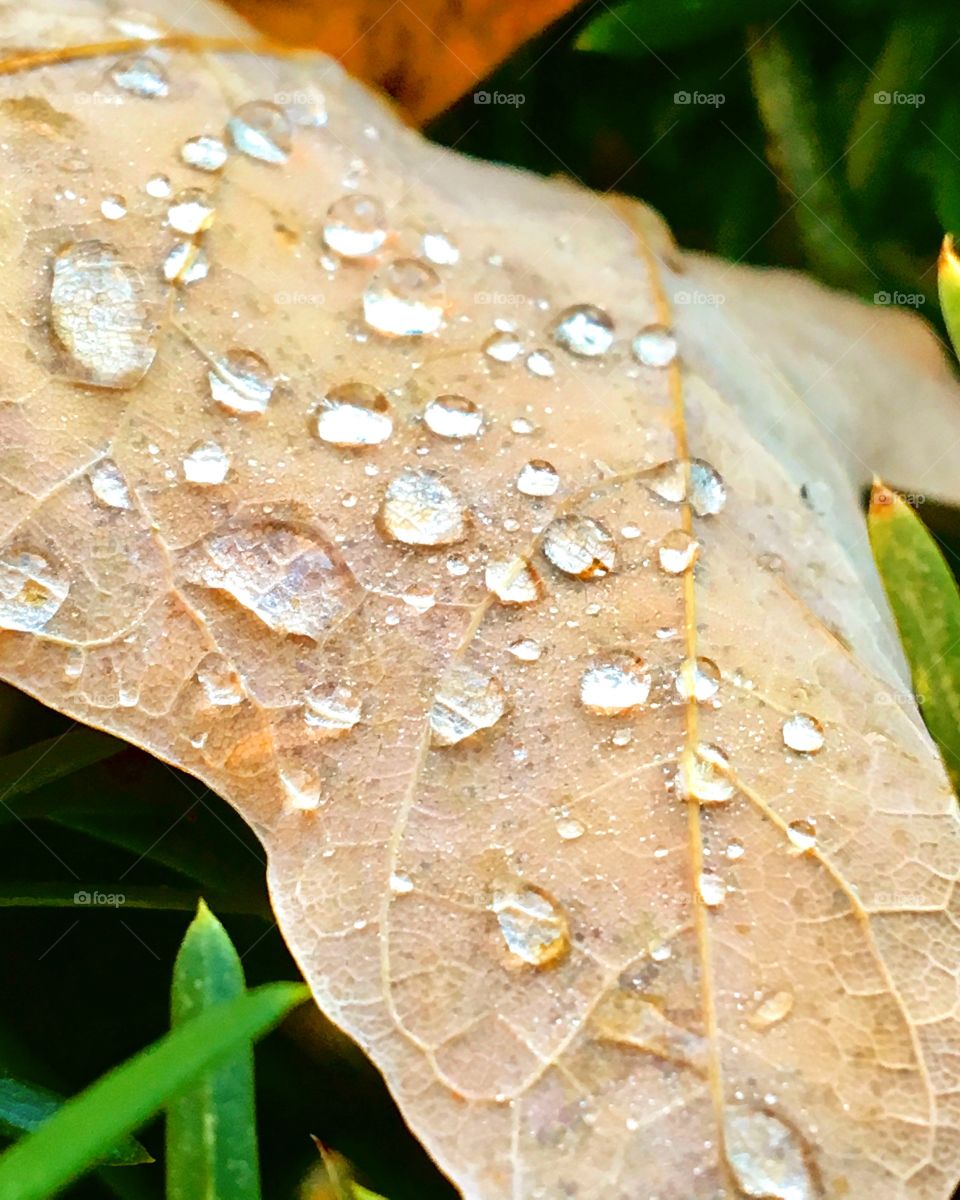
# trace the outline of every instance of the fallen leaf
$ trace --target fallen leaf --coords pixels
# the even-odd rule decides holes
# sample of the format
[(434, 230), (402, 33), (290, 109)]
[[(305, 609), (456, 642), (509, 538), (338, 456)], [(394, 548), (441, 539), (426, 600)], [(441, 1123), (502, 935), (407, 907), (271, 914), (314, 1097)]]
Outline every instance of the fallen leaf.
[[(530, 1196), (945, 1200), (957, 1179), (954, 1123), (958, 941), (950, 912), (960, 844), (953, 795), (915, 707), (856, 504), (868, 470), (925, 466), (927, 487), (956, 485), (934, 462), (958, 436), (957, 389), (921, 328), (784, 275), (751, 273), (680, 253), (648, 209), (464, 159), (427, 145), (330, 64), (174, 44), (118, 61), (116, 18), (68, 5), (3, 17), (22, 55), (0, 77), (6, 344), (0, 424), (0, 675), (52, 705), (189, 770), (237, 806), (265, 842), (276, 915), (321, 1007), (372, 1054), (416, 1132), (470, 1200)], [(189, 33), (222, 35), (220, 10), (198, 6), (181, 19)], [(42, 57), (47, 48), (86, 42), (95, 48)]]

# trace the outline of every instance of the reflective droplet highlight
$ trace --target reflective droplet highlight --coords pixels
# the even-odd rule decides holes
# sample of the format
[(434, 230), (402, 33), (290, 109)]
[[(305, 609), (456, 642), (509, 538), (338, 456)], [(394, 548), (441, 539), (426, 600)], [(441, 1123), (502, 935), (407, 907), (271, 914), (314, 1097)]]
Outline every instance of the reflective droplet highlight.
[(182, 464), (184, 478), (190, 483), (200, 485), (217, 485), (225, 482), (230, 466), (230, 458), (216, 442), (204, 441), (194, 445), (184, 458)]
[(248, 157), (273, 165), (281, 164), (287, 160), (292, 146), (292, 126), (284, 111), (276, 105), (265, 101), (251, 101), (240, 106), (229, 119), (227, 129), (235, 147)]
[(556, 828), (558, 835), (562, 840), (567, 841), (577, 840), (586, 832), (586, 828), (582, 822), (574, 818), (568, 817), (559, 817), (556, 823)]
[(590, 667), (582, 674), (580, 682), (580, 700), (584, 707), (593, 713), (607, 717), (620, 716), (633, 711), (646, 703), (650, 693), (652, 680), (643, 660), (625, 653), (615, 655)]
[(748, 1017), (748, 1022), (752, 1028), (759, 1030), (765, 1030), (785, 1020), (793, 1010), (794, 1004), (794, 995), (790, 992), (783, 989), (763, 997)]
[(727, 495), (723, 479), (712, 465), (699, 458), (689, 459), (689, 481), (687, 463), (681, 459), (670, 460), (642, 473), (639, 477), (640, 482), (656, 495), (672, 504), (679, 504), (689, 501), (691, 507), (698, 517), (717, 515), (725, 507)]
[(538, 574), (527, 560), (519, 556), (509, 560), (492, 562), (485, 567), (485, 583), (488, 590), (503, 604), (511, 606), (521, 606), (531, 604), (538, 600), (542, 594), (542, 582)]
[(544, 532), (542, 547), (544, 555), (556, 568), (567, 574), (583, 579), (601, 578), (613, 570), (616, 559), (616, 550), (614, 538), (602, 523), (587, 516), (573, 514), (555, 519)]
[(209, 228), (215, 217), (215, 207), (209, 194), (198, 188), (188, 188), (178, 193), (168, 208), (167, 216), (170, 226), (179, 232), (192, 236)]
[(677, 341), (672, 331), (665, 326), (654, 324), (641, 329), (632, 341), (631, 348), (634, 358), (644, 366), (661, 369), (667, 367), (675, 360), (677, 352)]
[(109, 71), (109, 75), (114, 84), (123, 91), (141, 98), (155, 99), (167, 96), (169, 92), (169, 83), (164, 69), (160, 63), (147, 55), (131, 54), (119, 60)]
[(69, 592), (70, 586), (44, 555), (28, 549), (4, 552), (0, 560), (0, 629), (36, 633), (44, 629), (62, 606)]
[(560, 477), (555, 467), (545, 460), (536, 459), (528, 462), (521, 468), (516, 481), (517, 490), (526, 496), (541, 497), (548, 497), (553, 495), (557, 492), (560, 482)]
[(207, 377), (212, 398), (229, 412), (239, 414), (259, 414), (265, 411), (272, 396), (276, 380), (264, 359), (252, 351), (234, 348), (214, 364)]
[(427, 232), (422, 236), (421, 249), (424, 258), (436, 265), (454, 265), (460, 260), (460, 251), (444, 233), (431, 233)]
[(338, 685), (333, 687), (316, 687), (307, 692), (304, 698), (305, 708), (304, 721), (313, 733), (329, 738), (336, 738), (345, 734), (355, 727), (361, 719), (362, 702), (348, 686)]
[(353, 381), (331, 388), (315, 412), (313, 420), (314, 433), (320, 440), (336, 446), (358, 448), (380, 445), (389, 438), (393, 430), (393, 422), (387, 398), (371, 385)]
[(823, 1194), (811, 1174), (803, 1143), (796, 1132), (770, 1113), (744, 1106), (734, 1106), (727, 1110), (725, 1118), (725, 1153), (736, 1182), (744, 1195), (752, 1200), (817, 1200)]
[(542, 654), (542, 649), (539, 643), (532, 638), (520, 638), (511, 643), (507, 648), (509, 653), (519, 661), (528, 663), (538, 661)]
[(788, 839), (795, 850), (800, 853), (804, 853), (815, 848), (817, 843), (816, 823), (810, 819), (797, 819), (789, 823), (787, 830)]
[(436, 747), (447, 747), (455, 745), (496, 724), (504, 713), (506, 702), (504, 691), (498, 680), (462, 663), (453, 665), (445, 674), (437, 691), (429, 715), (431, 744)]
[(658, 547), (658, 560), (660, 568), (667, 574), (680, 575), (691, 569), (699, 556), (699, 542), (683, 529), (676, 529), (665, 535)]
[(605, 311), (593, 305), (584, 304), (569, 307), (560, 313), (552, 329), (552, 335), (555, 342), (570, 353), (583, 357), (597, 357), (607, 352), (614, 339), (614, 323)]
[(703, 871), (698, 878), (698, 892), (704, 904), (712, 908), (718, 907), (723, 904), (726, 898), (726, 887), (721, 878), (712, 872)]
[(386, 241), (388, 231), (386, 214), (381, 202), (374, 196), (355, 193), (350, 193), (334, 201), (328, 208), (323, 229), (323, 239), (327, 247), (343, 257), (360, 258), (375, 254)]
[(90, 470), (90, 481), (93, 494), (98, 503), (105, 507), (127, 510), (131, 508), (131, 498), (123, 476), (116, 464), (111, 460), (102, 460)]
[(229, 155), (226, 145), (220, 138), (209, 135), (198, 135), (187, 140), (181, 148), (181, 160), (187, 165), (206, 172), (213, 173), (220, 171), (226, 163)]
[(712, 744), (700, 743), (690, 754), (686, 755), (680, 773), (681, 792), (705, 805), (724, 804), (736, 794), (736, 787), (727, 774), (730, 768), (729, 759), (720, 748)]
[(823, 726), (814, 716), (804, 713), (795, 713), (784, 722), (782, 728), (783, 745), (799, 754), (815, 754), (821, 750), (825, 741)]
[(190, 239), (176, 243), (165, 258), (162, 267), (164, 278), (169, 282), (185, 286), (205, 278), (209, 272), (209, 262), (203, 247)]
[(363, 294), (363, 312), (366, 323), (374, 330), (384, 335), (397, 337), (420, 336), (437, 332), (443, 323), (445, 294), (442, 282), (434, 268), (418, 259), (397, 259), (379, 268), (372, 277)]
[(700, 703), (708, 702), (715, 697), (719, 689), (722, 676), (719, 668), (713, 660), (705, 657), (698, 657), (692, 662), (685, 662), (676, 676), (675, 687), (680, 696), (685, 699), (693, 699)]
[(543, 889), (518, 881), (505, 881), (495, 886), (489, 908), (496, 916), (502, 937), (510, 953), (531, 966), (544, 967), (559, 960), (569, 950), (569, 929), (566, 917), (558, 903)]
[(527, 356), (525, 363), (527, 370), (532, 374), (540, 378), (551, 378), (555, 375), (556, 367), (552, 354), (547, 349), (536, 349)]
[(474, 438), (481, 433), (483, 426), (483, 415), (478, 405), (466, 397), (455, 394), (446, 394), (437, 397), (429, 402), (424, 411), (423, 418), (424, 422), (432, 433), (445, 438), (460, 439)]
[(123, 218), (127, 212), (126, 200), (118, 194), (112, 194), (107, 196), (101, 201), (100, 208), (101, 213), (107, 220), (118, 220)]
[(378, 516), (379, 527), (388, 536), (404, 544), (418, 546), (434, 546), (452, 544), (463, 540), (467, 531), (467, 513), (462, 503), (449, 487), (432, 472), (408, 469), (396, 477), (388, 486)]
[(498, 362), (507, 363), (515, 361), (522, 352), (524, 346), (514, 331), (502, 330), (491, 334), (484, 342), (482, 348), (485, 356)]

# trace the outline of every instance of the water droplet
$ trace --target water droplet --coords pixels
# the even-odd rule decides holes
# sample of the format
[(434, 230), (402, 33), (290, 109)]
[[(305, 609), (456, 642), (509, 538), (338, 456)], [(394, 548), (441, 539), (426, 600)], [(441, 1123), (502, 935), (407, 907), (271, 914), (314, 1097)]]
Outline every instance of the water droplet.
[(169, 85), (165, 71), (159, 62), (146, 55), (131, 54), (119, 60), (109, 71), (110, 77), (116, 86), (122, 90), (142, 98), (161, 98), (168, 95)]
[(205, 279), (209, 271), (209, 264), (204, 248), (193, 241), (188, 240), (177, 242), (166, 256), (162, 268), (164, 277), (168, 282), (185, 285)]
[(445, 747), (454, 745), (497, 723), (504, 713), (506, 703), (503, 688), (496, 678), (482, 673), (463, 663), (453, 665), (445, 674), (435, 695), (429, 718), (432, 746)]
[(491, 334), (484, 342), (482, 346), (483, 353), (489, 358), (502, 363), (509, 363), (515, 361), (522, 351), (523, 346), (521, 341), (513, 331), (503, 330)]
[(65, 678), (72, 679), (77, 679), (82, 675), (85, 664), (85, 655), (82, 649), (72, 647), (68, 652), (64, 662), (63, 673)]
[(433, 233), (428, 232), (423, 235), (421, 246), (422, 253), (425, 258), (436, 265), (454, 265), (459, 261), (460, 255), (459, 249), (455, 246), (445, 234), (437, 232)]
[(443, 323), (445, 295), (442, 280), (431, 266), (417, 259), (398, 259), (379, 268), (372, 277), (363, 294), (363, 312), (366, 323), (377, 332), (396, 337), (419, 336), (436, 332)]
[(810, 819), (798, 819), (789, 823), (787, 830), (787, 835), (792, 845), (796, 851), (803, 853), (815, 848), (817, 843), (816, 823)]
[(729, 759), (718, 746), (702, 743), (686, 756), (679, 775), (680, 791), (703, 804), (724, 804), (735, 795), (736, 787), (727, 774), (730, 767)]
[(69, 582), (63, 579), (44, 556), (27, 549), (5, 553), (0, 560), (0, 628), (26, 632), (39, 632), (46, 626), (62, 606), (69, 592)]
[(414, 889), (414, 885), (410, 877), (405, 874), (396, 872), (390, 875), (389, 883), (391, 892), (396, 895), (406, 895), (411, 893)]
[(199, 665), (196, 673), (197, 679), (203, 690), (207, 703), (215, 707), (232, 707), (240, 704), (245, 699), (245, 693), (240, 679), (236, 671), (224, 660), (216, 655), (211, 655)]
[(709, 907), (718, 907), (723, 904), (726, 898), (726, 888), (720, 877), (711, 872), (704, 871), (699, 875), (698, 884), (698, 890), (703, 903)]
[(209, 135), (198, 135), (188, 139), (181, 148), (181, 159), (187, 165), (208, 172), (219, 172), (228, 160), (228, 149), (220, 138)]
[(663, 325), (650, 325), (640, 330), (633, 340), (631, 347), (634, 356), (638, 362), (645, 366), (655, 368), (665, 368), (675, 360), (677, 352), (677, 342), (674, 333)]
[(238, 107), (227, 123), (227, 130), (237, 150), (251, 158), (270, 164), (280, 164), (286, 162), (291, 149), (291, 123), (283, 110), (276, 105), (265, 101), (251, 101)]
[(500, 602), (506, 605), (519, 606), (530, 604), (538, 600), (542, 593), (542, 582), (536, 571), (526, 559), (519, 556), (509, 560), (490, 562), (485, 569), (485, 583), (488, 590), (495, 595)]
[(145, 185), (145, 190), (147, 194), (154, 198), (165, 198), (170, 196), (172, 188), (169, 178), (161, 173), (150, 177)]
[(215, 216), (215, 207), (210, 196), (200, 188), (187, 188), (178, 193), (168, 209), (167, 216), (170, 226), (179, 232), (189, 235), (195, 235), (209, 228)]
[(559, 487), (560, 479), (559, 474), (554, 466), (545, 460), (537, 459), (530, 461), (523, 466), (518, 475), (516, 483), (517, 490), (525, 495), (539, 497), (546, 497), (554, 495)]
[(615, 541), (609, 531), (599, 522), (589, 517), (575, 514), (557, 518), (546, 528), (543, 538), (543, 553), (554, 566), (565, 573), (583, 579), (602, 578), (613, 569), (616, 557)]
[(658, 558), (661, 569), (668, 574), (679, 575), (691, 569), (698, 557), (700, 548), (697, 540), (684, 530), (676, 529), (665, 535), (658, 548)]
[(339, 685), (334, 687), (315, 687), (306, 692), (304, 721), (312, 732), (322, 734), (328, 738), (338, 738), (356, 726), (361, 718), (362, 704), (349, 687)]
[(692, 662), (685, 662), (676, 676), (675, 687), (680, 696), (685, 699), (694, 699), (701, 704), (712, 699), (718, 691), (722, 676), (719, 668), (713, 660), (705, 657), (698, 657)]
[(259, 414), (265, 411), (273, 393), (275, 381), (266, 361), (250, 350), (230, 349), (223, 358), (215, 362), (208, 374), (208, 380), (212, 398), (230, 412), (240, 414)]
[(645, 704), (649, 696), (652, 680), (643, 660), (625, 653), (616, 655), (587, 669), (582, 675), (580, 683), (580, 699), (585, 708), (596, 714), (608, 717), (624, 715)]
[(299, 89), (294, 95), (292, 102), (285, 105), (285, 112), (292, 123), (303, 128), (319, 129), (328, 123), (328, 113), (325, 95), (311, 84), (304, 89)]
[(112, 247), (97, 240), (68, 244), (55, 256), (50, 297), (51, 324), (58, 339), (72, 359), (74, 380), (110, 388), (126, 388), (138, 383), (154, 361), (156, 328), (146, 314), (142, 279), (134, 269), (123, 262)]
[(701, 459), (694, 458), (689, 460), (689, 487), (686, 463), (681, 459), (670, 460), (642, 473), (639, 477), (640, 482), (659, 497), (671, 503), (678, 504), (688, 500), (697, 516), (717, 515), (724, 508), (727, 496), (723, 479), (712, 465)]
[(632, 730), (625, 728), (615, 730), (610, 739), (612, 745), (619, 748), (625, 747), (631, 744), (633, 739)]
[(759, 1200), (815, 1200), (822, 1192), (811, 1176), (800, 1135), (770, 1113), (741, 1106), (728, 1108), (725, 1118), (725, 1153), (736, 1182), (745, 1196)]
[(538, 661), (542, 653), (541, 645), (532, 638), (520, 638), (511, 643), (507, 648), (510, 654), (521, 662), (533, 662)]
[(116, 464), (111, 460), (107, 459), (96, 464), (90, 471), (91, 488), (95, 498), (102, 506), (120, 509), (131, 509), (131, 499), (124, 478)]
[(380, 445), (390, 437), (394, 427), (387, 398), (373, 386), (360, 382), (351, 381), (331, 388), (314, 413), (314, 431), (317, 437), (328, 444), (356, 448)]
[(585, 825), (580, 821), (574, 818), (568, 816), (559, 818), (556, 823), (556, 830), (558, 835), (562, 840), (569, 841), (579, 839), (586, 831)]
[(511, 431), (515, 434), (521, 436), (531, 435), (535, 430), (535, 426), (529, 419), (520, 417), (522, 418), (516, 418), (511, 421)]
[(300, 768), (287, 768), (279, 772), (279, 778), (285, 794), (286, 801), (290, 808), (303, 811), (311, 811), (319, 808), (321, 797), (321, 782), (318, 775), (312, 770)]
[(182, 461), (183, 474), (188, 483), (200, 485), (215, 485), (224, 483), (230, 466), (230, 458), (216, 442), (204, 441), (194, 445)]
[(482, 411), (476, 403), (463, 396), (454, 394), (445, 394), (437, 397), (429, 402), (424, 411), (423, 419), (430, 431), (439, 436), (454, 439), (472, 438), (479, 435), (483, 426), (483, 418)]
[(740, 859), (744, 854), (746, 849), (744, 843), (738, 839), (735, 838), (730, 840), (725, 850), (726, 856), (729, 860), (734, 861)]
[(378, 516), (380, 527), (386, 535), (407, 545), (434, 546), (451, 544), (463, 540), (467, 532), (467, 515), (461, 501), (433, 472), (408, 469), (396, 477), (388, 486)]
[(556, 368), (552, 354), (547, 349), (536, 349), (527, 356), (525, 364), (530, 373), (541, 378), (550, 378), (554, 376)]
[(497, 918), (501, 933), (509, 951), (528, 965), (543, 967), (559, 960), (569, 949), (569, 931), (567, 919), (558, 903), (542, 889), (517, 881), (503, 881), (494, 887), (490, 908)]
[(323, 239), (328, 248), (346, 258), (360, 258), (374, 254), (385, 242), (387, 235), (387, 218), (382, 203), (375, 196), (352, 193), (335, 200), (328, 208), (323, 229)]
[(805, 713), (795, 713), (784, 722), (782, 728), (782, 736), (785, 747), (802, 754), (814, 754), (821, 750), (825, 741), (823, 726), (815, 717)]
[(462, 577), (469, 573), (470, 566), (466, 559), (459, 555), (452, 555), (447, 559), (446, 566), (449, 573), (452, 577)]
[(794, 996), (790, 991), (781, 990), (764, 997), (757, 1005), (748, 1018), (748, 1022), (754, 1029), (765, 1030), (782, 1021), (790, 1014), (794, 1006)]
[(107, 195), (101, 202), (100, 207), (101, 214), (108, 220), (118, 220), (124, 217), (127, 212), (126, 202), (123, 196), (116, 194)]
[(573, 354), (584, 357), (602, 356), (612, 345), (614, 337), (614, 323), (608, 314), (596, 306), (585, 304), (568, 307), (560, 313), (552, 329), (552, 336), (556, 343)]

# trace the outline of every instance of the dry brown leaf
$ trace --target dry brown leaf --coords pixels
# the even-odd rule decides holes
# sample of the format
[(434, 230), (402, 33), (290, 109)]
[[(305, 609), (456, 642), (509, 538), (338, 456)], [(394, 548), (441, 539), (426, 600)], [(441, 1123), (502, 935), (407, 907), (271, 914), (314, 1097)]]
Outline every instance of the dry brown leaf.
[[(0, 77), (4, 366), (0, 434), (0, 675), (67, 713), (118, 734), (195, 774), (237, 806), (264, 839), (276, 914), (322, 1008), (369, 1050), (422, 1140), (471, 1200), (541, 1197), (946, 1200), (958, 1176), (957, 817), (943, 771), (906, 688), (899, 651), (863, 549), (856, 498), (868, 433), (880, 421), (891, 445), (925, 435), (939, 451), (957, 439), (956, 389), (924, 348), (908, 370), (891, 321), (783, 276), (763, 277), (680, 255), (649, 211), (440, 152), (400, 126), (373, 98), (325, 63), (169, 48), (136, 65), (98, 51)], [(6, 44), (34, 48), (109, 40), (132, 24), (80, 3), (4, 15)], [(287, 152), (281, 115), (243, 108), (237, 139), (272, 165), (234, 148), (216, 173), (184, 165), (180, 147), (196, 135), (220, 136), (240, 105), (287, 102), (297, 118)], [(359, 190), (386, 206), (388, 235), (380, 248), (375, 206), (331, 222), (327, 207)], [(669, 340), (647, 327), (668, 321), (672, 294), (685, 369), (635, 358), (669, 358)], [(599, 305), (616, 324), (608, 350), (590, 357), (611, 335), (601, 314), (557, 322), (567, 305)], [(224, 33), (219, 10), (194, 7), (192, 32)], [(714, 290), (726, 303), (683, 302), (683, 292)], [(394, 260), (427, 252), (437, 261), (390, 271)], [(371, 326), (430, 330), (422, 336), (387, 337)], [(320, 79), (329, 120), (317, 123)]]

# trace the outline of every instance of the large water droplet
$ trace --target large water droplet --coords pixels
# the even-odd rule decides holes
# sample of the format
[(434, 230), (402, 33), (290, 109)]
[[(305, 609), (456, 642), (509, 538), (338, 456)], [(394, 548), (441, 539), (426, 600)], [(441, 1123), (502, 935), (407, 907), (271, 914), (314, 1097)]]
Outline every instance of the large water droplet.
[(137, 271), (123, 262), (112, 247), (97, 240), (68, 244), (55, 256), (50, 297), (51, 327), (72, 361), (72, 377), (77, 381), (110, 388), (129, 388), (143, 377), (154, 361), (156, 329), (146, 313), (142, 279)]
[(800, 754), (814, 754), (821, 750), (825, 741), (823, 726), (814, 716), (804, 713), (795, 713), (785, 720), (782, 727), (782, 739), (786, 747)]
[(205, 278), (209, 271), (209, 262), (203, 247), (190, 239), (176, 243), (164, 259), (162, 270), (165, 280), (180, 285), (187, 285)]
[(335, 200), (328, 208), (323, 229), (323, 240), (330, 249), (344, 257), (351, 258), (365, 257), (374, 254), (384, 243), (387, 236), (387, 219), (382, 203), (374, 196), (352, 193)]
[(670, 503), (679, 504), (688, 500), (694, 512), (699, 516), (717, 515), (724, 508), (727, 496), (723, 479), (712, 465), (699, 458), (689, 459), (689, 484), (686, 462), (681, 459), (670, 460), (642, 473), (639, 477), (640, 482), (651, 491)]
[(101, 201), (100, 208), (101, 213), (107, 220), (120, 220), (127, 214), (127, 206), (124, 197), (115, 193), (107, 196)]
[(167, 213), (169, 224), (179, 232), (192, 236), (209, 228), (215, 217), (215, 207), (208, 193), (198, 188), (188, 188), (178, 193), (169, 207)]
[(465, 508), (455, 494), (432, 472), (408, 469), (396, 477), (388, 486), (378, 516), (380, 527), (386, 535), (407, 545), (434, 546), (451, 544), (463, 540), (467, 531), (467, 516)]
[(709, 907), (714, 908), (721, 906), (726, 898), (726, 887), (721, 878), (712, 872), (704, 871), (698, 877), (698, 891), (703, 903)]
[(483, 674), (464, 664), (454, 664), (445, 674), (435, 695), (429, 718), (432, 745), (438, 747), (452, 746), (496, 724), (504, 712), (506, 703), (503, 689), (497, 678)]
[(523, 344), (515, 332), (508, 330), (502, 330), (493, 333), (485, 339), (482, 348), (484, 354), (495, 361), (503, 363), (514, 362), (522, 352)]
[(811, 819), (800, 818), (790, 822), (787, 828), (787, 836), (795, 850), (800, 853), (805, 853), (815, 848), (817, 843), (816, 823)]
[(683, 574), (693, 566), (699, 554), (699, 542), (683, 529), (676, 529), (665, 535), (658, 548), (658, 559), (661, 569), (668, 574), (675, 575)]
[(633, 340), (631, 347), (634, 358), (644, 366), (655, 368), (665, 368), (674, 361), (677, 351), (677, 344), (675, 336), (668, 328), (662, 325), (650, 325), (640, 330)]
[(207, 376), (212, 398), (230, 412), (240, 414), (258, 414), (265, 411), (273, 393), (275, 379), (264, 359), (250, 350), (234, 348), (214, 364)]
[(169, 85), (165, 71), (160, 63), (147, 55), (131, 54), (121, 59), (110, 69), (109, 74), (114, 84), (122, 90), (141, 98), (161, 98), (168, 95)]
[(679, 777), (681, 792), (706, 805), (726, 803), (735, 795), (736, 787), (727, 773), (730, 768), (729, 759), (719, 747), (701, 742), (690, 754), (685, 756)]
[(568, 307), (560, 313), (552, 329), (552, 335), (556, 343), (573, 354), (584, 357), (594, 357), (602, 355), (610, 348), (614, 338), (614, 323), (608, 314), (596, 306), (585, 304)]
[(111, 460), (103, 460), (95, 465), (90, 472), (90, 481), (93, 494), (98, 503), (106, 507), (121, 509), (131, 509), (131, 498), (124, 478), (116, 464)]
[(675, 687), (680, 696), (685, 699), (693, 699), (700, 703), (706, 703), (716, 695), (722, 678), (720, 670), (714, 661), (705, 657), (698, 657), (692, 662), (685, 662), (676, 676)]
[(504, 605), (519, 606), (534, 603), (542, 595), (542, 582), (538, 574), (527, 560), (519, 556), (509, 560), (490, 562), (485, 569), (485, 585)]
[(200, 485), (217, 485), (225, 482), (230, 466), (230, 458), (222, 448), (214, 441), (204, 441), (195, 444), (183, 459), (182, 466), (184, 477), (189, 483)]
[(290, 153), (292, 130), (290, 121), (282, 109), (276, 105), (265, 101), (251, 101), (240, 106), (228, 121), (227, 130), (236, 148), (249, 157), (270, 164), (280, 164), (286, 161)]
[(509, 951), (530, 966), (544, 967), (559, 960), (569, 949), (569, 929), (566, 917), (558, 903), (543, 889), (517, 881), (503, 881), (494, 887), (490, 908), (497, 918), (501, 933)]
[(423, 419), (430, 431), (439, 436), (454, 439), (472, 438), (479, 435), (483, 426), (483, 415), (478, 405), (468, 398), (455, 394), (445, 394), (437, 397), (428, 403), (424, 411)]
[(591, 712), (608, 717), (624, 715), (645, 704), (649, 696), (652, 680), (643, 660), (625, 653), (616, 655), (587, 669), (582, 675), (580, 683), (580, 698), (583, 705)]
[(554, 566), (567, 574), (583, 579), (599, 578), (608, 574), (615, 566), (616, 550), (614, 538), (603, 524), (590, 517), (574, 514), (558, 518), (549, 525), (543, 535), (543, 553)]
[(790, 992), (783, 989), (763, 997), (748, 1018), (748, 1022), (754, 1029), (765, 1030), (783, 1021), (791, 1012), (794, 1006), (794, 995)]
[(228, 151), (222, 139), (209, 135), (198, 135), (187, 140), (181, 148), (181, 159), (187, 165), (210, 173), (220, 171), (228, 160)]
[(744, 1195), (755, 1200), (815, 1200), (821, 1193), (811, 1174), (799, 1134), (770, 1113), (738, 1105), (728, 1109), (725, 1119), (725, 1153), (736, 1181)]
[(539, 497), (548, 497), (554, 495), (558, 489), (560, 481), (560, 477), (555, 467), (545, 460), (537, 459), (530, 461), (523, 466), (518, 475), (516, 483), (517, 490), (525, 495)]
[(436, 332), (443, 323), (445, 294), (442, 282), (434, 268), (417, 259), (398, 259), (379, 268), (372, 277), (363, 294), (363, 313), (367, 324), (379, 333), (395, 337), (419, 336)]
[(0, 628), (33, 633), (43, 630), (64, 603), (69, 591), (69, 582), (61, 577), (45, 556), (27, 549), (4, 553), (0, 560)]
[(387, 398), (373, 386), (359, 382), (352, 381), (331, 388), (315, 412), (313, 429), (317, 437), (330, 444), (345, 447), (358, 448), (380, 445), (390, 437), (393, 429), (393, 422)]
[(315, 687), (306, 693), (304, 721), (312, 732), (328, 738), (337, 738), (347, 733), (359, 723), (363, 706), (360, 700), (349, 687), (342, 685), (331, 687)]

